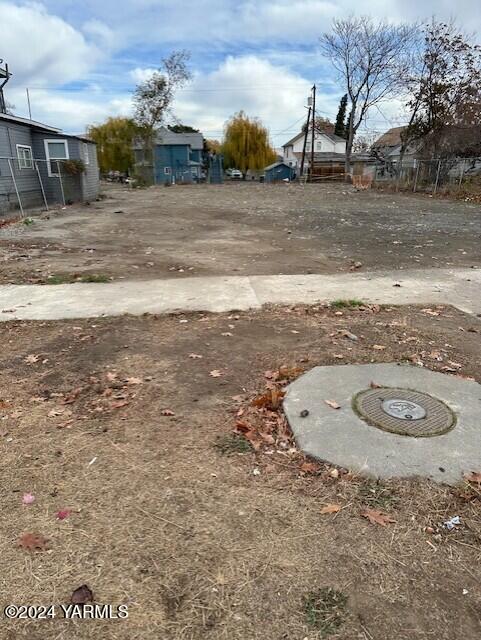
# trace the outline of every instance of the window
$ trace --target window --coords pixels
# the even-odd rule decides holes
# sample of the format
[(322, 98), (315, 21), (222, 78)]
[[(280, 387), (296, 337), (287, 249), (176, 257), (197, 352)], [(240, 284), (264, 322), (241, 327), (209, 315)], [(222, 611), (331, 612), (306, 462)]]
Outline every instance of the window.
[(171, 167), (165, 167), (164, 170), (164, 174), (166, 175), (170, 175), (171, 173)]
[(322, 147), (322, 143), (320, 142), (316, 142), (316, 147), (317, 151), (320, 151)]
[(65, 160), (69, 159), (68, 146), (67, 140), (56, 139), (44, 140), (48, 171), (48, 176), (59, 176), (59, 160)]
[(30, 146), (16, 144), (17, 153), (17, 157), (20, 170), (21, 169), (33, 169), (33, 161), (32, 150)]
[(311, 144), (310, 143), (306, 143), (306, 149), (305, 147), (306, 152), (310, 152), (311, 148)]

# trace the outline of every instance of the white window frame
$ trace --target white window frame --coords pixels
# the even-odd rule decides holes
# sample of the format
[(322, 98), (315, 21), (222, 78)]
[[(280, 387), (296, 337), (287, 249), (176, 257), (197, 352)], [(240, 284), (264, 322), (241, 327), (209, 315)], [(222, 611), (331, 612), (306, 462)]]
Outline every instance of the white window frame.
[(171, 172), (171, 167), (166, 167), (168, 166), (164, 167), (164, 174), (167, 175), (171, 175), (172, 171)]
[(316, 149), (317, 151), (321, 151), (322, 147), (322, 142), (320, 141), (316, 141)]
[(85, 142), (82, 142), (83, 148), (83, 157), (84, 163), (87, 167), (90, 163), (89, 144)]
[[(68, 139), (45, 139), (44, 142), (45, 152), (47, 163), (48, 177), (59, 177), (60, 174), (52, 172), (51, 167), (51, 160), (68, 160), (69, 156)], [(48, 144), (51, 143), (63, 143), (65, 148), (66, 156), (65, 158), (51, 158), (49, 153), (49, 149)]]
[[(17, 159), (20, 170), (29, 169), (34, 169), (33, 158), (32, 147), (28, 145), (16, 144)], [(29, 158), (25, 158), (24, 154), (21, 156), (19, 152), (21, 150), (27, 150), (29, 154)]]

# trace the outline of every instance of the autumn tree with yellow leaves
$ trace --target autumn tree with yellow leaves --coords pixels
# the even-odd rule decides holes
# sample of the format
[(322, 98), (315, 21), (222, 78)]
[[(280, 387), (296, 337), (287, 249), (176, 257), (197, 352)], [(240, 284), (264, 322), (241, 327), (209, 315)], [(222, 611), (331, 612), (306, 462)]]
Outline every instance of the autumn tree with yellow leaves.
[(133, 148), (133, 141), (139, 132), (139, 128), (132, 119), (121, 117), (110, 117), (102, 124), (88, 127), (87, 134), (92, 140), (97, 143), (97, 151), (100, 170), (103, 174), (109, 171), (119, 171), (123, 173), (127, 172), (132, 168), (134, 163)]
[(276, 154), (270, 145), (268, 131), (257, 118), (250, 118), (241, 110), (231, 118), (225, 125), (224, 141), (222, 147), (222, 152), (224, 156), (224, 166), (238, 169), (242, 172), (244, 179), (248, 170), (258, 171), (275, 162)]

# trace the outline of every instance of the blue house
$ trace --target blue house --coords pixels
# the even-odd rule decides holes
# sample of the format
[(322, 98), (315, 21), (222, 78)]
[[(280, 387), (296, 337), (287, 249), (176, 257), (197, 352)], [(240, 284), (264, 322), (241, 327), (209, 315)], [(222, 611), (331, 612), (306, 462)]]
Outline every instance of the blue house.
[(269, 183), (286, 180), (292, 180), (294, 176), (294, 171), (292, 167), (287, 164), (283, 162), (277, 162), (272, 164), (265, 168), (265, 182)]
[(204, 141), (201, 133), (175, 133), (164, 127), (160, 127), (156, 134), (153, 151), (153, 165), (145, 163), (143, 146), (139, 140), (134, 146), (136, 168), (150, 181), (153, 177), (154, 184), (184, 184), (199, 183), (203, 175), (203, 155)]

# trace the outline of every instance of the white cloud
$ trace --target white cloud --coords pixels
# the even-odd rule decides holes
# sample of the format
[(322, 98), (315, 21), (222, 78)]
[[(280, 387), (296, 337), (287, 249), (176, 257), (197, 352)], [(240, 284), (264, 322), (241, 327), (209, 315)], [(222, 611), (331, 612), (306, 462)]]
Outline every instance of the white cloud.
[(82, 28), (83, 32), (89, 36), (93, 42), (97, 43), (97, 46), (103, 50), (113, 49), (117, 41), (115, 32), (104, 23), (96, 19), (92, 19), (85, 23)]
[(1, 31), (1, 55), (8, 63), (13, 74), (12, 85), (40, 85), (48, 83), (60, 84), (79, 79), (87, 73), (99, 59), (99, 52), (97, 47), (87, 42), (83, 35), (59, 17), (49, 14), (41, 4), (32, 2), (20, 5), (9, 2), (0, 1)]
[[(106, 97), (102, 92), (86, 91), (73, 93), (64, 91), (40, 90), (30, 91), (30, 96), (33, 119), (62, 129), (68, 133), (83, 133), (89, 124), (100, 123), (110, 116), (131, 116), (131, 101), (130, 96), (122, 95)], [(25, 92), (19, 88), (9, 93), (9, 99), (16, 105), (15, 114), (23, 116), (27, 116)]]
[(135, 83), (139, 83), (144, 82), (150, 78), (157, 70), (153, 68), (143, 68), (137, 67), (129, 72), (130, 76)]
[(209, 73), (198, 73), (189, 87), (179, 92), (174, 107), (174, 112), (184, 123), (201, 129), (207, 137), (221, 138), (225, 121), (237, 111), (244, 110), (249, 116), (260, 118), (270, 129), (276, 144), (279, 132), (285, 129), (304, 116), (305, 111), (304, 106), (310, 87), (309, 81), (284, 66), (277, 66), (258, 56), (250, 55), (237, 57), (230, 56), (225, 59), (216, 70)]

